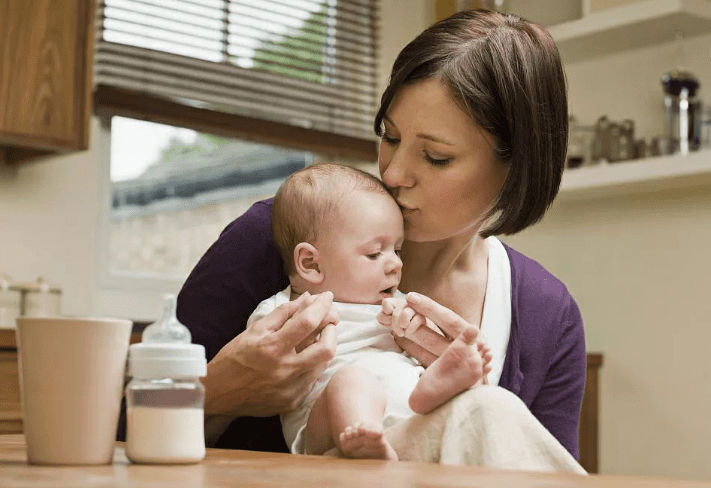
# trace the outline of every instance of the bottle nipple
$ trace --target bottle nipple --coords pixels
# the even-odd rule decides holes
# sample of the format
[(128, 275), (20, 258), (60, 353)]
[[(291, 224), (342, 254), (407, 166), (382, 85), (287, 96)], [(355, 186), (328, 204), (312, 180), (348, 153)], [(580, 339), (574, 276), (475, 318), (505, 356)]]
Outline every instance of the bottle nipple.
[(176, 315), (177, 303), (177, 299), (175, 295), (171, 294), (166, 294), (163, 296), (164, 304), (163, 314), (159, 320), (145, 328), (142, 334), (142, 343), (191, 343), (191, 335), (189, 330), (182, 324), (178, 320)]

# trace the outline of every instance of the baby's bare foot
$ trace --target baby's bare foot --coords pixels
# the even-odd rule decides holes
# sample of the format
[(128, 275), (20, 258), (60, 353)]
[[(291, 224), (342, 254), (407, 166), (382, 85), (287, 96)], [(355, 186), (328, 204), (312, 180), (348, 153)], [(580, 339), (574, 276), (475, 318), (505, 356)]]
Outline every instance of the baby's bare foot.
[[(485, 373), (484, 361), (477, 345), (478, 329), (471, 327), (464, 330), (447, 348), (438, 359), (433, 362), (423, 373), (409, 399), (409, 404), (413, 411), (423, 414), (430, 412), (455, 396), (481, 381)], [(491, 358), (488, 357), (487, 366)], [(491, 351), (487, 351), (489, 356)]]
[(358, 424), (357, 425), (348, 427), (339, 435), (340, 448), (344, 455), (349, 458), (362, 458), (375, 459), (398, 460), (397, 454), (388, 442), (383, 433), (382, 426)]

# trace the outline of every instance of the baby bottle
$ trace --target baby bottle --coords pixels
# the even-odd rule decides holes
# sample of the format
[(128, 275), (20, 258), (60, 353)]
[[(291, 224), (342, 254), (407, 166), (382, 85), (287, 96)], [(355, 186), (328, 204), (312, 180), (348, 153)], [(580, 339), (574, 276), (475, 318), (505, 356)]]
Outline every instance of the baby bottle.
[(205, 350), (202, 345), (192, 344), (189, 330), (176, 319), (176, 299), (174, 295), (166, 295), (163, 316), (155, 323), (147, 327), (142, 334), (142, 342), (130, 346), (128, 366), (128, 372), (132, 379), (126, 388), (127, 422), (126, 455), (134, 463), (169, 464), (198, 463), (205, 457), (204, 427), (204, 387), (198, 378), (206, 376), (206, 363)]

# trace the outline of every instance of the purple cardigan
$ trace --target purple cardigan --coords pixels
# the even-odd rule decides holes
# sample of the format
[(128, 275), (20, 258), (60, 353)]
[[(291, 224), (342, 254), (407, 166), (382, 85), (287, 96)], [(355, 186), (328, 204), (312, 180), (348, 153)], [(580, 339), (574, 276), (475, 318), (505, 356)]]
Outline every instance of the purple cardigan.
[[(498, 385), (511, 391), (521, 398), (533, 414), (561, 443), (573, 456), (578, 457), (578, 425), (586, 372), (586, 357), (583, 325), (578, 306), (563, 284), (536, 262), (505, 246), (511, 264), (512, 302), (511, 332), (502, 374)], [(272, 203), (271, 199), (255, 203), (243, 216), (230, 223), (198, 263), (186, 281), (178, 297), (178, 319), (190, 329), (194, 342), (205, 345), (208, 361), (229, 341), (244, 330), (248, 317), (260, 302), (287, 287), (288, 281), (273, 241), (270, 222)], [(234, 421), (218, 442), (218, 447), (287, 452), (278, 417), (259, 418), (243, 417)]]

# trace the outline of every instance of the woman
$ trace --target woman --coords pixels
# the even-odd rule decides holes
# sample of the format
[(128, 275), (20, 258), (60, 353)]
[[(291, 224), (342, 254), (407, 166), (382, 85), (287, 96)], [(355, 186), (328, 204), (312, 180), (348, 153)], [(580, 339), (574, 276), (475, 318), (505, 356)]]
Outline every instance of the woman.
[[(577, 457), (577, 426), (585, 379), (585, 348), (582, 322), (578, 308), (563, 284), (537, 264), (489, 236), (517, 233), (541, 219), (560, 186), (568, 134), (565, 78), (556, 45), (544, 29), (515, 17), (487, 11), (461, 12), (430, 27), (404, 48), (395, 62), (374, 123), (380, 137), (379, 168), (383, 180), (400, 204), (406, 222), (401, 290), (408, 293), (408, 305), (431, 319), (450, 336), (466, 327), (480, 327), (489, 340), (498, 362), (488, 380), (517, 395), (535, 417), (573, 456)], [(276, 417), (264, 418), (294, 408), (333, 356), (335, 314), (331, 309), (331, 295), (305, 296), (265, 318), (258, 326), (244, 332), (245, 320), (259, 302), (288, 285), (272, 240), (270, 226), (271, 201), (259, 202), (229, 226), (196, 266), (179, 295), (178, 316), (191, 330), (194, 340), (205, 345), (209, 355), (206, 413), (213, 416), (207, 429), (221, 434), (229, 417), (239, 417), (222, 436), (221, 446), (255, 449), (285, 450)], [(397, 338), (405, 349), (426, 365), (433, 360), (438, 347), (415, 338)], [(408, 309), (392, 320), (406, 324)]]

